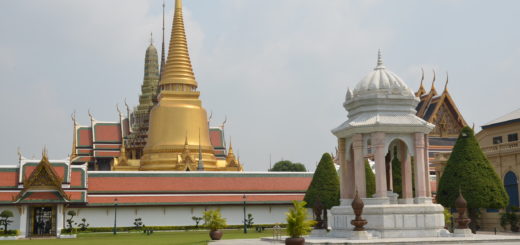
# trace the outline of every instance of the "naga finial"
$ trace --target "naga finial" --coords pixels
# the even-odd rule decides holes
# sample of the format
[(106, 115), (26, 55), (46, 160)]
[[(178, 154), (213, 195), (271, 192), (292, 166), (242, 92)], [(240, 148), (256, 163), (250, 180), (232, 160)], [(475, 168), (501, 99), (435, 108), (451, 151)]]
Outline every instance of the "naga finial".
[(447, 89), (449, 81), (449, 75), (447, 70), (446, 73), (446, 80), (445, 84), (444, 91), (447, 91)]
[(91, 122), (95, 121), (95, 120), (89, 108), (88, 110), (88, 115), (91, 121)]
[(220, 125), (221, 129), (224, 129), (225, 125), (227, 122), (227, 116), (226, 114), (225, 119), (221, 125), (221, 127)]

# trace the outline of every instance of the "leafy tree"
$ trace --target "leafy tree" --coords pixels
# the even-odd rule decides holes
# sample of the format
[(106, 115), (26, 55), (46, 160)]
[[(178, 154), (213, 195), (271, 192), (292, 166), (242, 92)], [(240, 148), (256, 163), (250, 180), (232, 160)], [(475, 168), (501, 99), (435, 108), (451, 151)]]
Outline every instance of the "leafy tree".
[(314, 173), (313, 178), (309, 187), (306, 192), (304, 199), (307, 204), (307, 207), (313, 207), (317, 203), (321, 203), (321, 204), (325, 210), (333, 207), (339, 205), (339, 194), (340, 190), (339, 185), (339, 180), (331, 155), (328, 153), (324, 153)]
[(508, 203), (508, 197), (499, 177), (480, 148), (472, 129), (464, 126), (457, 140), (440, 181), (437, 196), (437, 201), (441, 204), (446, 207), (454, 208), (456, 199), (460, 190), (467, 201), (472, 227), (474, 231), (478, 213), (478, 208), (504, 208)]
[(300, 163), (294, 163), (288, 160), (283, 160), (276, 163), (275, 164), (269, 171), (286, 172), (305, 172), (307, 171), (304, 165)]
[(248, 227), (252, 227), (253, 223), (254, 225), (253, 219), (254, 221), (253, 215), (250, 213), (247, 214), (246, 222), (246, 226)]
[(375, 175), (371, 168), (369, 163), (368, 160), (365, 160), (365, 173), (366, 189), (366, 193), (367, 197), (372, 197), (373, 194), (375, 194), (376, 190)]
[(3, 225), (4, 227), (4, 233), (8, 234), (8, 227), (13, 221), (8, 219), (14, 217), (14, 215), (12, 211), (8, 210), (3, 210), (0, 214), (0, 225)]
[(192, 220), (195, 221), (196, 225), (196, 229), (197, 228), (199, 227), (199, 223), (201, 222), (203, 218), (202, 217), (192, 216)]

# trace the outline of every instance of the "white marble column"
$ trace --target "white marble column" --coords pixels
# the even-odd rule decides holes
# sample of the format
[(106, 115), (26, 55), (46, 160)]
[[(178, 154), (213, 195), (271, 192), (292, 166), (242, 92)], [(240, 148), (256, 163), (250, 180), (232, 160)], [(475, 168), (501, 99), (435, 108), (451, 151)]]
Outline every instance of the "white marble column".
[(338, 141), (338, 157), (340, 168), (340, 199), (345, 199), (350, 198), (349, 191), (352, 187), (351, 179), (349, 179), (348, 172), (347, 160), (346, 159), (345, 138), (339, 138)]
[(56, 217), (56, 234), (58, 238), (61, 234), (61, 230), (65, 228), (64, 223), (64, 216), (65, 216), (64, 212), (65, 212), (63, 204), (59, 204), (55, 207), (57, 208)]
[(429, 146), (428, 135), (426, 134), (425, 133), (424, 138), (425, 146), (424, 151), (425, 175), (426, 196), (431, 198), (431, 191), (430, 176), (429, 171), (430, 173), (429, 162), (429, 149), (428, 151)]
[(424, 152), (425, 145), (424, 140), (424, 133), (415, 133), (415, 182), (416, 202), (422, 203), (422, 199), (426, 198), (426, 188), (425, 183), (426, 185), (425, 175)]
[(385, 155), (387, 151), (386, 151), (384, 142), (385, 134), (381, 132), (372, 133), (372, 140), (375, 151), (374, 157), (375, 161), (376, 181), (376, 197), (380, 198), (387, 197), (387, 188)]
[(356, 134), (352, 136), (353, 146), (353, 155), (355, 182), (355, 187), (359, 194), (360, 198), (366, 198), (366, 189), (365, 170), (363, 154), (362, 146), (363, 148), (362, 138), (362, 134)]
[(27, 205), (23, 205), (18, 209), (20, 213), (20, 226), (19, 228), (20, 232), (20, 236), (24, 237), (28, 237), (28, 223), (27, 225), (28, 217), (28, 211), (29, 213), (28, 207)]

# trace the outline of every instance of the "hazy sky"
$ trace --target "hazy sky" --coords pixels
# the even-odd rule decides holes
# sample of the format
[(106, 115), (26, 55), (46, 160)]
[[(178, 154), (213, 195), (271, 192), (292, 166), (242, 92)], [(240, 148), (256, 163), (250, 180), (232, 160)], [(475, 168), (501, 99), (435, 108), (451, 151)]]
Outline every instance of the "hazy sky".
[[(478, 1), (472, 0), (428, 1), (264, 0), (184, 0), (184, 13), (190, 52), (204, 107), (213, 113), (212, 125), (220, 124), (227, 114), (226, 137), (232, 137), (234, 148), (239, 154), (247, 170), (264, 170), (268, 169), (270, 153), (274, 162), (283, 158), (303, 163), (312, 171), (323, 152), (333, 152), (337, 140), (329, 131), (346, 120), (347, 113), (342, 106), (347, 88), (352, 87), (376, 65), (377, 48), (381, 48), (386, 66), (401, 77), (415, 91), (420, 82), (420, 66), (426, 70), (425, 84), (430, 87), (433, 68), (438, 72), (436, 87), (442, 92), (447, 70), (450, 78), (449, 89), (467, 122), (479, 126), (518, 108), (520, 45), (519, 16), (520, 1)], [(87, 112), (89, 107), (97, 121), (117, 121), (116, 103), (122, 104), (125, 97), (132, 107), (137, 103), (143, 76), (144, 55), (151, 31), (155, 35), (154, 44), (160, 48), (161, 0), (52, 0), (14, 1), (0, 0), (0, 151), (0, 164), (17, 164), (16, 148), (20, 147), (24, 157), (40, 157), (41, 148), (46, 144), (51, 158), (64, 159), (71, 152), (72, 130), (71, 113), (76, 109), (80, 125), (89, 124)], [(167, 38), (170, 34), (173, 1), (167, 0)]]

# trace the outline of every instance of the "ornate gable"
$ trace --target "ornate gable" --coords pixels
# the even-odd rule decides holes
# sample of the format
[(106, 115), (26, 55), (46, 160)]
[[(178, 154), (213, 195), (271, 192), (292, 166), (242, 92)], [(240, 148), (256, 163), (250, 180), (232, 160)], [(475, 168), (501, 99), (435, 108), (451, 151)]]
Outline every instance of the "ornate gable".
[(431, 136), (448, 137), (457, 137), (463, 127), (467, 125), (467, 124), (461, 114), (457, 108), (446, 88), (442, 95), (436, 99), (435, 98), (435, 103), (431, 103), (427, 111), (429, 112), (422, 116), (425, 120), (436, 125), (434, 129), (430, 134)]
[(57, 174), (54, 170), (49, 161), (47, 155), (44, 150), (42, 158), (40, 162), (33, 171), (29, 177), (23, 179), (23, 188), (16, 198), (17, 203), (18, 202), (27, 197), (31, 192), (36, 191), (45, 191), (56, 192), (60, 196), (63, 201), (68, 201), (68, 197), (63, 190), (61, 186), (62, 180)]

